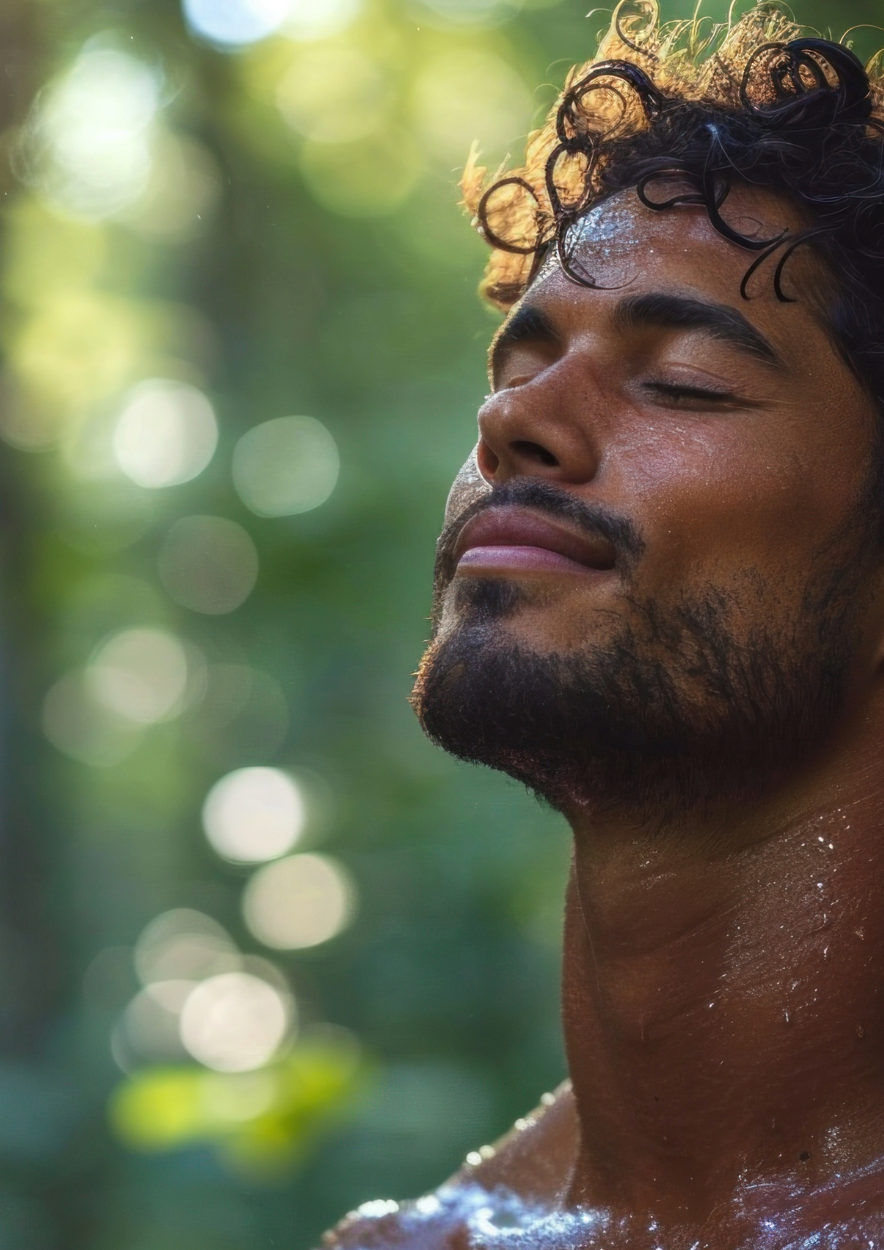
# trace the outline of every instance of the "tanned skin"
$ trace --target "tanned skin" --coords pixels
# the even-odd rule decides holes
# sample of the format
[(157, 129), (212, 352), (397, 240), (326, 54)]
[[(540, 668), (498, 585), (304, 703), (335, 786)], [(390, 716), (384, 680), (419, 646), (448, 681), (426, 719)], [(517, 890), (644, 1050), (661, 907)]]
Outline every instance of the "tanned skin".
[[(796, 1246), (821, 1230), (823, 1248), (884, 1245), (884, 947), (884, 555), (864, 577), (858, 644), (851, 661), (845, 706), (822, 744), (755, 798), (656, 813), (562, 803), (574, 833), (574, 858), (566, 905), (563, 1017), (571, 1084), (498, 1144), (494, 1156), (464, 1167), (450, 1183), (454, 1191), (498, 1187), (557, 1213), (604, 1212), (605, 1234), (563, 1232), (560, 1243), (623, 1250), (712, 1250)], [(842, 530), (869, 476), (877, 417), (872, 402), (840, 356), (822, 317), (812, 257), (788, 270), (794, 304), (779, 303), (762, 269), (744, 302), (739, 287), (751, 256), (716, 233), (700, 208), (652, 213), (628, 190), (593, 211), (609, 245), (588, 252), (587, 265), (603, 290), (575, 286), (553, 264), (544, 269), (522, 300), (542, 316), (493, 353), (493, 391), (479, 413), (479, 445), (452, 492), (447, 521), (455, 520), (492, 486), (522, 476), (543, 480), (633, 520), (646, 544), (634, 576), (640, 593), (668, 603), (680, 588), (731, 581), (749, 566), (779, 592), (745, 608), (774, 623), (801, 609), (797, 587)], [(454, 589), (459, 578), (535, 579), (544, 588), (498, 626), (540, 653), (563, 652), (628, 609), (617, 593), (617, 570), (538, 568), (481, 554), (441, 587), (440, 634), (458, 628)], [(447, 1209), (420, 1221), (398, 1212), (346, 1220), (327, 1240), (343, 1247), (496, 1245)], [(648, 293), (686, 297), (735, 311), (771, 349), (697, 327), (633, 324), (617, 313), (622, 300)], [(766, 238), (796, 223), (791, 208), (770, 193), (736, 188), (731, 209)]]

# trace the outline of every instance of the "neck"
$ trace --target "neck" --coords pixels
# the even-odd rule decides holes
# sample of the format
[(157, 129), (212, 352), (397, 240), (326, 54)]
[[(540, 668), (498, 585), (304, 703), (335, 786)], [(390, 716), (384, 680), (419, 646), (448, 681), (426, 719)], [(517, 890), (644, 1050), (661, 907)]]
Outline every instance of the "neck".
[(574, 817), (575, 851), (567, 910), (564, 979), (565, 1032), (582, 1142), (571, 1190), (572, 1200), (677, 1222), (701, 1220), (753, 1180), (814, 1185), (870, 1162), (880, 1154), (880, 1121), (884, 1113), (884, 1067), (876, 1060), (884, 1040), (884, 905), (884, 796), (879, 744), (884, 736), (884, 711), (871, 717), (867, 709), (856, 732), (848, 732), (808, 776), (752, 807), (646, 832), (610, 815)]

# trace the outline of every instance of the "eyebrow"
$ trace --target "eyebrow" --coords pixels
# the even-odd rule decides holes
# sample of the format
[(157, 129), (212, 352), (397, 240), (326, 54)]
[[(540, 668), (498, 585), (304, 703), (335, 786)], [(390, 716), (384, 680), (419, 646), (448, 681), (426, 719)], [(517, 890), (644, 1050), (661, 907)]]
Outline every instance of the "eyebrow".
[(615, 328), (623, 331), (647, 329), (677, 329), (701, 331), (710, 337), (727, 343), (743, 353), (771, 366), (782, 366), (783, 362), (781, 356), (770, 342), (742, 313), (726, 305), (668, 293), (649, 293), (625, 298), (617, 306), (614, 317)]
[[(770, 366), (783, 367), (782, 357), (766, 337), (740, 312), (726, 305), (666, 292), (654, 292), (622, 298), (614, 311), (614, 328), (622, 332), (646, 329), (675, 330), (696, 330), (734, 347), (742, 353)], [(489, 371), (494, 380), (507, 354), (514, 347), (527, 342), (558, 346), (563, 340), (550, 317), (538, 304), (522, 303), (496, 334), (489, 349)]]

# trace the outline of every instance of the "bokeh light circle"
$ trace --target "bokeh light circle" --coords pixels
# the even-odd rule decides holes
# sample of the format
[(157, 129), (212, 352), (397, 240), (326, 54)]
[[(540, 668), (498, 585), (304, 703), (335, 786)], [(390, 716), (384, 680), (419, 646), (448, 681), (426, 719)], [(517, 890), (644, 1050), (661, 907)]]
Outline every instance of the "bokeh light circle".
[(424, 157), (410, 130), (394, 126), (386, 127), (355, 142), (332, 144), (306, 140), (301, 152), (300, 165), (307, 187), (320, 205), (337, 215), (357, 219), (379, 218), (396, 211), (411, 195), (424, 168)]
[(87, 680), (93, 697), (111, 711), (140, 724), (151, 724), (172, 718), (181, 709), (188, 681), (188, 665), (185, 649), (176, 637), (163, 630), (148, 628), (121, 631), (109, 638), (100, 648), (87, 669)]
[(377, 130), (383, 125), (390, 95), (389, 81), (379, 66), (359, 48), (322, 45), (297, 58), (279, 81), (276, 91), (277, 106), (283, 118), (291, 128), (306, 138), (322, 143), (338, 143), (354, 141)]
[(260, 978), (244, 972), (232, 972), (209, 978), (194, 988), (184, 1003), (180, 1019), (180, 1038), (187, 1052), (205, 1066), (221, 1072), (244, 1072), (263, 1066), (274, 1057), (290, 1028), (294, 1006), (289, 997)]
[(159, 555), (160, 579), (171, 598), (181, 605), (195, 611), (212, 615), (226, 614), (240, 606), (251, 592), (257, 579), (259, 563), (256, 547), (250, 536), (241, 526), (225, 518), (210, 516), (192, 516), (179, 519), (168, 531)]
[(339, 862), (327, 856), (308, 853), (291, 856), (267, 865), (255, 873), (247, 885), (243, 900), (243, 914), (248, 928), (256, 938), (269, 948), (290, 950), (308, 948), (327, 942), (345, 929), (354, 916), (356, 892), (351, 877)]
[(181, 980), (157, 982), (141, 990), (128, 1005), (116, 1031), (113, 1048), (124, 1064), (132, 1051), (137, 1058), (154, 1062), (181, 1060), (187, 1057), (180, 1039), (179, 1015), (183, 1004), (195, 987), (192, 981)]
[(241, 958), (233, 941), (224, 928), (210, 916), (191, 908), (174, 908), (155, 917), (140, 934), (135, 946), (134, 961), (137, 974), (144, 985), (174, 981), (199, 981), (211, 976), (240, 969)]
[(160, 105), (160, 85), (155, 74), (146, 65), (116, 48), (88, 48), (38, 99), (30, 124), (24, 129), (23, 173), (53, 206), (74, 217), (97, 221), (110, 216), (138, 199), (148, 185), (152, 167), (153, 128)]
[(340, 464), (337, 447), (331, 433), (316, 419), (306, 416), (293, 416), (272, 420), (255, 427), (240, 438), (233, 453), (233, 478), (235, 487), (242, 500), (251, 511), (260, 516), (283, 516), (307, 512), (323, 504), (333, 491), (338, 479)]
[(293, 0), (183, 0), (182, 7), (186, 22), (192, 31), (202, 38), (219, 45), (235, 47), (250, 44), (266, 38), (277, 31), (286, 21), (293, 9)]
[(122, 717), (95, 699), (88, 671), (76, 670), (63, 676), (47, 691), (42, 708), (42, 729), (49, 742), (64, 754), (80, 763), (94, 767), (107, 767), (118, 763), (134, 751), (140, 740), (141, 727), (130, 719)]
[(211, 788), (203, 806), (202, 819), (207, 839), (218, 854), (233, 862), (254, 863), (276, 858), (291, 850), (303, 832), (306, 814), (302, 794), (294, 779), (282, 770), (264, 767), (251, 767), (236, 770), (226, 775)]
[(342, 30), (356, 18), (362, 7), (362, 0), (292, 0), (290, 11), (284, 26), (284, 33), (295, 40), (311, 40), (325, 38)]
[(516, 16), (521, 6), (521, 0), (421, 0), (426, 9), (453, 25), (477, 26), (486, 25), (495, 25)]
[(120, 469), (136, 484), (152, 489), (180, 484), (191, 480), (204, 470), (214, 455), (218, 439), (217, 421), (209, 400), (196, 387), (165, 379), (150, 379), (133, 388), (125, 398), (113, 437), (114, 454)]
[(455, 53), (443, 53), (429, 61), (416, 81), (414, 102), (417, 127), (429, 149), (446, 164), (461, 160), (473, 141), (478, 140), (485, 155), (503, 153), (528, 129), (534, 106), (532, 95), (518, 72), (504, 59), (490, 52), (475, 50), (462, 50)]

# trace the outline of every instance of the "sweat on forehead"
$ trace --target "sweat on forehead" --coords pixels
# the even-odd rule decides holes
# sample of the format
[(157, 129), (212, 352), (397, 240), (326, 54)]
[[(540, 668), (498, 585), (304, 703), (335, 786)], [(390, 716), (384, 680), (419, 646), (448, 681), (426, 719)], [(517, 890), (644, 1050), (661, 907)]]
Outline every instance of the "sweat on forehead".
[[(656, 313), (668, 293), (678, 293), (684, 306), (694, 297), (694, 309), (667, 307), (665, 316), (670, 325), (696, 323), (711, 300), (719, 306), (709, 328), (716, 337), (727, 337), (770, 359), (778, 354), (750, 324), (759, 302), (775, 312), (783, 306), (776, 298), (770, 278), (771, 261), (759, 267), (748, 284), (745, 280), (749, 263), (744, 250), (721, 236), (700, 207), (685, 206), (666, 214), (655, 213), (642, 204), (633, 189), (625, 189), (594, 206), (575, 222), (566, 236), (567, 266), (564, 270), (557, 249), (549, 249), (527, 291), (507, 323), (506, 332), (532, 314), (538, 300), (552, 283), (573, 282), (575, 272), (586, 290), (624, 296), (618, 302), (621, 328), (647, 320), (647, 287), (655, 287)], [(729, 201), (728, 219), (737, 229), (763, 237), (801, 228), (800, 213), (781, 196), (747, 186), (735, 187)], [(790, 303), (803, 303), (804, 311), (832, 337), (831, 312), (834, 285), (823, 261), (808, 247), (795, 255), (786, 282)], [(493, 355), (501, 334), (491, 347)], [(723, 315), (724, 304), (733, 306)]]
[[(605, 285), (624, 284), (651, 261), (660, 246), (687, 254), (691, 248), (701, 247), (730, 252), (744, 271), (749, 262), (744, 251), (723, 239), (700, 207), (683, 206), (676, 212), (661, 214), (643, 204), (633, 188), (626, 188), (596, 204), (572, 223), (563, 236), (561, 248), (548, 248), (530, 285), (535, 288), (546, 278), (562, 270), (563, 252), (569, 277), (578, 276), (586, 286), (596, 285), (595, 269), (606, 270), (605, 277), (598, 280)], [(796, 211), (779, 196), (747, 186), (734, 187), (729, 197), (727, 219), (735, 230), (764, 239), (801, 227), (802, 223)]]

